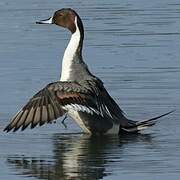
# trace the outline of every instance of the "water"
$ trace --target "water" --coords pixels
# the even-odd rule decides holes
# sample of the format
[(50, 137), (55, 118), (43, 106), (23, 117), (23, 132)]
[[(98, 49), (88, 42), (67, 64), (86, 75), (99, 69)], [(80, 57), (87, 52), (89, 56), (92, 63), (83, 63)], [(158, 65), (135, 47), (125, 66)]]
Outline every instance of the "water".
[[(148, 179), (179, 179), (180, 171), (180, 130), (179, 112), (180, 98), (180, 50), (180, 4), (178, 0), (154, 0), (150, 1), (140, 0), (118, 1), (120, 0), (104, 1), (81, 1), (35, 0), (27, 1), (19, 0), (15, 1), (1, 0), (0, 5), (0, 80), (1, 84), (0, 103), (0, 179), (15, 180), (25, 179), (29, 180), (46, 179), (54, 180), (61, 179), (113, 179)], [(82, 17), (85, 27), (84, 58), (90, 67), (91, 71), (103, 80), (107, 89), (131, 119), (145, 119), (175, 109), (174, 113), (163, 119), (157, 125), (140, 135), (118, 137), (114, 136), (94, 138), (82, 134), (78, 126), (69, 118), (66, 122), (69, 129), (65, 129), (59, 121), (55, 124), (16, 133), (3, 134), (2, 129), (15, 112), (36, 92), (50, 82), (59, 79), (60, 65), (64, 50), (69, 38), (68, 32), (55, 26), (42, 26), (34, 24), (36, 20), (48, 18), (54, 11), (63, 7), (71, 7), (76, 9)]]

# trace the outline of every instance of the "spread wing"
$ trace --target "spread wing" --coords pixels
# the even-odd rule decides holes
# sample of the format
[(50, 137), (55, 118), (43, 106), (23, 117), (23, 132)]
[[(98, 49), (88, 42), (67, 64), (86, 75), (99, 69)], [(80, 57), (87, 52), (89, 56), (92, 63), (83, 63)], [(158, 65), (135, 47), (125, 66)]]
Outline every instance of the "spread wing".
[(30, 125), (31, 123), (31, 128), (34, 128), (37, 124), (42, 125), (46, 122), (48, 123), (57, 118), (64, 115), (65, 111), (61, 108), (58, 102), (58, 99), (54, 96), (54, 92), (51, 92), (48, 87), (45, 87), (45, 88), (41, 90), (31, 98), (27, 104), (13, 117), (9, 125), (8, 124), (4, 130), (4, 131), (8, 131), (7, 132), (13, 129), (13, 131), (17, 131), (21, 126), (23, 131), (25, 129)]
[(26, 129), (30, 124), (33, 129), (38, 123), (41, 127), (44, 123), (49, 123), (58, 118), (62, 116), (71, 109), (78, 111), (84, 112), (92, 115), (97, 114), (103, 117), (107, 117), (113, 121), (119, 120), (124, 118), (123, 113), (119, 107), (109, 95), (105, 89), (101, 81), (97, 79), (91, 79), (93, 80), (88, 80), (77, 83), (78, 82), (60, 82), (60, 81), (52, 83), (48, 85), (43, 89), (33, 96), (25, 106), (13, 117), (11, 121), (4, 130), (8, 132), (12, 130), (16, 131), (20, 128), (22, 130)]
[[(12, 130), (17, 131), (20, 127), (22, 131), (23, 130), (26, 129), (30, 124), (33, 129), (38, 123), (41, 127), (44, 123), (49, 123), (58, 118), (64, 115), (68, 110), (73, 108), (74, 109), (78, 111), (86, 111), (89, 113), (96, 112), (93, 108), (93, 104), (92, 98), (89, 94), (88, 90), (87, 90), (82, 87), (78, 83), (72, 82), (56, 82), (48, 85), (43, 89), (33, 96), (25, 106), (13, 117), (11, 121), (6, 127), (6, 128), (3, 130), (8, 132)], [(88, 108), (88, 106), (91, 106), (92, 108)]]

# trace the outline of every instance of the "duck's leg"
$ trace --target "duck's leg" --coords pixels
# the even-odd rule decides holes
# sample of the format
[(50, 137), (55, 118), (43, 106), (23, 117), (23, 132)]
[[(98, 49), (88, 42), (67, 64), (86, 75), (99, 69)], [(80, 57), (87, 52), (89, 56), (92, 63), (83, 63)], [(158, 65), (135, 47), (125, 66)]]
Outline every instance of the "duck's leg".
[(65, 116), (61, 122), (66, 129), (67, 129), (67, 126), (64, 121), (67, 119), (67, 114), (65, 114)]

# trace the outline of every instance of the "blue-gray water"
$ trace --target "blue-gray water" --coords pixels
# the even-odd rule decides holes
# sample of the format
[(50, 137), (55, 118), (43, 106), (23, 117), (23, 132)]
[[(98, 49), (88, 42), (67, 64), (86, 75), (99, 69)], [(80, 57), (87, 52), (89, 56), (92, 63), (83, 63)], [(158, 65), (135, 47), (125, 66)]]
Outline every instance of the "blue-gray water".
[[(88, 180), (99, 179), (110, 179), (114, 180), (121, 179), (145, 180), (156, 179), (179, 179), (180, 173), (180, 113), (179, 109), (180, 105), (180, 8), (180, 0), (153, 0), (149, 1), (143, 0), (111, 0), (97, 1), (79, 0), (75, 1), (69, 0), (32, 0), (28, 1), (18, 0), (14, 1), (8, 0), (0, 0), (0, 7), (0, 115), (0, 179), (13, 180), (34, 180), (41, 179), (45, 180), (74, 179), (84, 179)], [(53, 25), (47, 26), (35, 25), (36, 20), (47, 18), (56, 10), (64, 7), (75, 8), (79, 13), (84, 23), (85, 29), (84, 58), (93, 72), (103, 80), (107, 89), (131, 119), (145, 119), (175, 109), (174, 113), (162, 119), (157, 125), (140, 135), (117, 137), (109, 137), (93, 138), (82, 134), (80, 129), (71, 119), (66, 120), (69, 129), (65, 129), (59, 121), (55, 124), (16, 133), (3, 134), (2, 129), (8, 122), (10, 118), (33, 94), (50, 82), (58, 80), (60, 75), (61, 60), (70, 35), (68, 32)]]

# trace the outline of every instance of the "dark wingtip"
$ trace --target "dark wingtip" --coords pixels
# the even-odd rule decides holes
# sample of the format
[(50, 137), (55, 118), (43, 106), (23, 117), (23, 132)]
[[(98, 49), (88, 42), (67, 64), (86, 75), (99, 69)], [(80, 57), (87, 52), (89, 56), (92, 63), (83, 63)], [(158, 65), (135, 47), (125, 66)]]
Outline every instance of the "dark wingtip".
[(6, 126), (3, 131), (7, 133), (11, 131), (16, 132), (18, 129), (19, 131), (20, 126), (18, 127), (12, 127), (10, 123), (9, 125)]
[(3, 131), (7, 133), (11, 131), (15, 132), (18, 131), (21, 126), (18, 126), (12, 127), (10, 123), (9, 125), (6, 126)]
[(24, 131), (29, 125), (28, 123), (27, 125), (23, 125), (21, 129), (21, 131)]
[(31, 123), (31, 129), (32, 129), (36, 127), (38, 123)]
[(13, 130), (13, 132), (15, 132), (19, 130), (20, 126), (19, 127), (15, 127)]
[(3, 130), (3, 131), (7, 133), (13, 129), (9, 126), (11, 125), (6, 126)]

